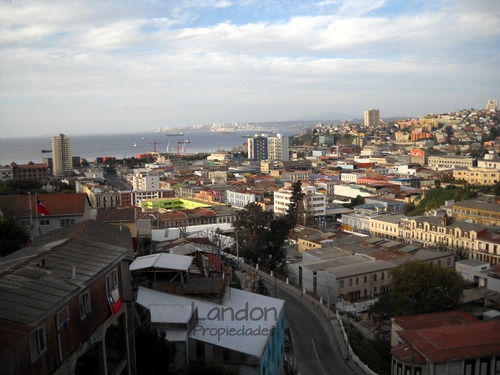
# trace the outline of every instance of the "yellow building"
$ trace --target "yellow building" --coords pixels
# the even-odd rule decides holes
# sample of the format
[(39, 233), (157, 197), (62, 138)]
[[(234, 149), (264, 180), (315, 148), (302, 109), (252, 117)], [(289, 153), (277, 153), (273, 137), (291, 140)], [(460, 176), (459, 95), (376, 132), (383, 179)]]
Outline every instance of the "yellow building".
[(455, 203), (452, 209), (453, 217), (457, 220), (470, 222), (480, 224), (487, 226), (500, 226), (500, 205), (495, 203), (491, 203), (473, 199), (471, 200), (466, 200)]
[(492, 185), (500, 181), (500, 171), (495, 169), (490, 168), (470, 167), (466, 169), (458, 169), (453, 171), (453, 178), (456, 180), (464, 180), (468, 183), (474, 185)]
[(370, 218), (370, 235), (375, 237), (386, 238), (395, 240), (399, 239), (400, 223), (402, 219), (407, 218), (405, 215), (398, 214), (396, 215), (389, 215), (380, 215), (376, 217)]

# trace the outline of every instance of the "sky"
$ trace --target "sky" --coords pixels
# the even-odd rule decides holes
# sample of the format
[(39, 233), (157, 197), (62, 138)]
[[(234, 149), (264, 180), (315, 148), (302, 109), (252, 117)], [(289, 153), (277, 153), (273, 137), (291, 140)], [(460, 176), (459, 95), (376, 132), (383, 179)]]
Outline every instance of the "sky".
[(488, 99), (500, 99), (500, 0), (340, 0), (304, 1), (244, 0), (96, 0), (19, 0), (0, 1), (0, 137), (51, 136), (59, 134), (93, 134), (130, 133), (165, 127), (174, 128), (216, 123), (290, 121), (339, 113), (347, 117), (362, 118), (364, 109), (379, 108), (381, 117), (406, 116), (410, 117), (469, 108), (484, 108)]

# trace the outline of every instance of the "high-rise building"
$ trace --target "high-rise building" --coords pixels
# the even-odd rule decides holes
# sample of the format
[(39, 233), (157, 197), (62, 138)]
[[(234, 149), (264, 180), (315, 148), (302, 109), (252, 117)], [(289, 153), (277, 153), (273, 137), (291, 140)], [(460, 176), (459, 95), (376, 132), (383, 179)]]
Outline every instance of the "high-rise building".
[(375, 126), (379, 125), (380, 121), (380, 113), (378, 109), (370, 109), (364, 111), (364, 125), (367, 126)]
[(495, 110), (495, 112), (498, 108), (498, 101), (495, 99), (489, 99), (486, 106), (486, 110)]
[(268, 160), (274, 160), (285, 161), (289, 160), (289, 137), (283, 137), (281, 134), (277, 134), (276, 137), (268, 137)]
[(255, 160), (268, 160), (268, 138), (264, 136), (259, 136), (257, 135), (251, 138), (248, 138), (248, 159)]
[(52, 138), (52, 150), (53, 168), (53, 172), (54, 176), (58, 177), (62, 177), (72, 172), (73, 168), (72, 155), (72, 145), (71, 138), (66, 137), (64, 134), (59, 134), (61, 135)]

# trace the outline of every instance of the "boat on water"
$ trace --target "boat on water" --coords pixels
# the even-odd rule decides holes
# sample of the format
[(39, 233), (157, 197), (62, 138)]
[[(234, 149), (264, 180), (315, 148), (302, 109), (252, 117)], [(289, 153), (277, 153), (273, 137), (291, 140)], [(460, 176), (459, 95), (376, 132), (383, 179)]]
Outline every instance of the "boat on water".
[(44, 153), (51, 153), (52, 151), (53, 150), (42, 149), (41, 152)]
[(184, 140), (176, 142), (179, 144), (183, 144), (190, 143), (190, 140)]

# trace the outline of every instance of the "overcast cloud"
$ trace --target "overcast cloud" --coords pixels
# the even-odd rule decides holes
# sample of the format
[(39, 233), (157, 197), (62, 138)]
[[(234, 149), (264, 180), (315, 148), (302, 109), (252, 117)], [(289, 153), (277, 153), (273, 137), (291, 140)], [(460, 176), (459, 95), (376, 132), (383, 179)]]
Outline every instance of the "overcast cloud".
[(381, 117), (400, 116), (416, 116), (473, 107), (483, 109), (488, 99), (498, 98), (500, 85), (500, 0), (431, 0), (427, 1), (345, 0), (305, 1), (210, 0), (202, 1), (148, 0), (14, 1), (0, 2), (0, 137), (42, 135), (129, 132), (143, 131), (161, 126), (179, 127), (226, 122), (247, 122), (293, 120), (339, 111), (360, 118), (366, 108), (380, 108)]

